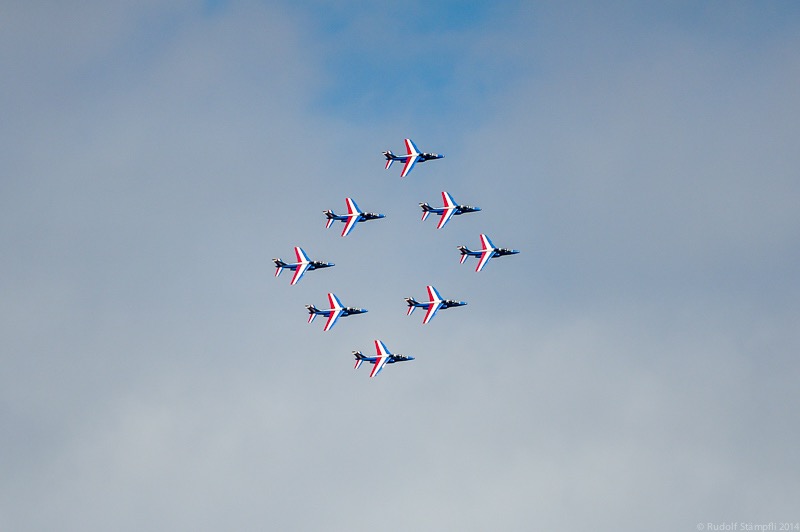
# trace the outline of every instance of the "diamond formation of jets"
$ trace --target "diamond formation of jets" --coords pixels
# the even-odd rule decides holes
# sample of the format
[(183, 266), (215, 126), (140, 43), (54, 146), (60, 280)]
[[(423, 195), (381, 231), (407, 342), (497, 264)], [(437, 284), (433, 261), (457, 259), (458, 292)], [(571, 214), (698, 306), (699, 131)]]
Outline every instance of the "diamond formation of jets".
[(365, 212), (361, 211), (355, 201), (348, 197), (345, 199), (348, 213), (345, 215), (336, 215), (333, 211), (329, 210), (323, 211), (327, 218), (326, 228), (330, 228), (335, 220), (342, 221), (345, 225), (340, 236), (345, 237), (350, 233), (357, 223), (371, 220), (385, 218), (384, 214)]
[(429, 160), (440, 159), (445, 155), (420, 152), (417, 147), (411, 139), (405, 138), (406, 155), (394, 155), (391, 150), (384, 151), (383, 154), (386, 159), (386, 164), (385, 169), (389, 169), (394, 161), (404, 162), (404, 166), (400, 176), (402, 178), (407, 176), (417, 162), (425, 162)]
[(429, 301), (421, 302), (416, 301), (413, 297), (404, 298), (408, 305), (407, 315), (411, 315), (415, 309), (419, 307), (427, 310), (423, 321), (423, 325), (428, 323), (435, 315), (438, 310), (444, 310), (452, 307), (456, 307), (468, 304), (463, 301), (447, 300), (443, 299), (437, 290), (432, 286), (428, 284), (427, 289)]
[(306, 271), (311, 271), (317, 269), (332, 267), (335, 264), (327, 262), (310, 260), (308, 256), (303, 249), (299, 247), (294, 247), (297, 260), (297, 263), (286, 263), (279, 258), (273, 259), (277, 269), (275, 275), (277, 278), (285, 268), (295, 272), (290, 284), (295, 285), (302, 277)]
[(353, 351), (356, 361), (354, 369), (358, 369), (364, 361), (374, 365), (369, 376), (371, 378), (377, 376), (385, 365), (394, 363), (414, 360), (414, 357), (390, 353), (382, 341), (375, 339), (376, 357), (371, 357), (364, 356), (360, 351)]
[[(407, 315), (411, 315), (416, 308), (426, 309), (422, 324), (428, 324), (439, 310), (468, 305), (465, 301), (443, 299), (433, 285), (426, 285), (428, 301), (418, 301), (411, 297), (404, 298), (408, 306)], [(327, 230), (336, 221), (341, 221), (344, 225), (341, 236), (348, 236), (359, 222), (385, 218), (384, 214), (361, 211), (353, 198), (346, 197), (347, 214), (338, 215), (331, 210), (324, 210)], [(442, 229), (453, 216), (481, 211), (480, 207), (458, 204), (449, 192), (441, 191), (443, 207), (433, 207), (427, 203), (420, 203), (423, 223), (432, 212), (440, 217), (436, 229)], [(377, 376), (387, 364), (414, 360), (414, 357), (391, 353), (380, 339), (374, 340), (376, 356), (365, 356), (359, 351), (353, 351), (356, 370), (365, 362), (372, 365), (369, 378)], [(333, 292), (327, 292), (330, 308), (320, 309), (313, 305), (306, 305), (309, 314), (308, 323), (312, 323), (317, 316), (323, 316), (327, 318), (323, 331), (331, 330), (340, 317), (366, 313), (366, 308), (345, 307)], [(410, 138), (405, 138), (405, 154), (397, 155), (388, 150), (384, 152), (387, 171), (396, 160), (404, 164), (400, 177), (405, 178), (417, 163), (444, 158), (441, 154), (421, 152)], [(311, 260), (302, 248), (294, 247), (297, 262), (287, 263), (279, 259), (272, 259), (277, 269), (275, 273), (276, 278), (287, 268), (294, 273), (290, 285), (296, 285), (307, 271), (331, 267), (333, 263)], [(478, 259), (475, 271), (480, 272), (492, 258), (519, 253), (519, 250), (496, 247), (485, 233), (480, 235), (481, 248), (473, 251), (464, 246), (458, 246), (461, 256), (460, 261), (462, 265), (470, 255)]]
[(454, 215), (460, 215), (466, 213), (476, 212), (481, 210), (480, 208), (467, 205), (460, 205), (456, 203), (451, 195), (447, 191), (442, 191), (442, 195), (444, 206), (440, 208), (432, 207), (427, 203), (418, 203), (423, 210), (422, 221), (426, 220), (429, 214), (433, 213), (439, 215), (440, 219), (436, 229), (442, 229)]
[(347, 317), (351, 315), (366, 313), (366, 309), (361, 308), (345, 307), (334, 293), (328, 293), (328, 297), (330, 305), (330, 309), (318, 309), (313, 305), (306, 305), (310, 315), (308, 321), (309, 324), (313, 322), (317, 315), (325, 316), (328, 318), (323, 331), (329, 331), (335, 324), (339, 317)]
[(457, 246), (461, 253), (460, 263), (463, 264), (469, 255), (478, 258), (478, 264), (475, 271), (480, 272), (491, 258), (520, 253), (518, 250), (496, 247), (485, 234), (481, 234), (480, 237), (482, 249), (473, 251), (463, 246)]

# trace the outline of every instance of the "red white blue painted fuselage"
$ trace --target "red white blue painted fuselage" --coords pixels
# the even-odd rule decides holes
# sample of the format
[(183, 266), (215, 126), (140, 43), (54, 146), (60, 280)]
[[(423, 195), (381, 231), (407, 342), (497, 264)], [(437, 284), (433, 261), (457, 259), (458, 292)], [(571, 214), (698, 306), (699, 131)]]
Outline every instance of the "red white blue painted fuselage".
[(291, 285), (295, 285), (302, 277), (306, 271), (311, 271), (317, 269), (332, 267), (335, 264), (326, 262), (310, 260), (308, 256), (301, 247), (294, 247), (295, 251), (297, 262), (293, 263), (287, 263), (278, 258), (272, 259), (277, 269), (275, 275), (278, 278), (284, 269), (293, 270), (294, 274), (290, 283)]
[(360, 308), (346, 307), (342, 305), (338, 297), (333, 293), (328, 293), (330, 308), (326, 309), (318, 309), (313, 305), (306, 305), (310, 315), (307, 323), (312, 323), (318, 315), (324, 316), (328, 318), (324, 327), (323, 331), (329, 331), (340, 317), (347, 317), (351, 315), (366, 313), (366, 309)]
[(326, 228), (330, 228), (334, 221), (340, 221), (344, 223), (344, 227), (341, 234), (342, 237), (347, 236), (353, 229), (357, 223), (371, 220), (384, 218), (385, 214), (374, 213), (361, 211), (355, 201), (348, 197), (346, 198), (347, 214), (343, 215), (338, 215), (330, 210), (323, 211), (327, 218), (326, 224)]
[(444, 310), (452, 307), (456, 307), (468, 304), (462, 301), (448, 300), (442, 298), (437, 290), (432, 285), (427, 285), (427, 290), (429, 301), (421, 302), (416, 301), (413, 297), (404, 298), (408, 305), (407, 315), (411, 315), (416, 308), (423, 308), (427, 311), (423, 320), (423, 325), (428, 323), (435, 315), (438, 310)]
[(370, 378), (375, 376), (382, 370), (385, 365), (394, 363), (414, 360), (414, 357), (390, 353), (383, 342), (375, 339), (376, 357), (369, 357), (365, 356), (359, 351), (353, 351), (356, 361), (354, 369), (358, 369), (364, 361), (374, 365), (370, 373)]
[(423, 211), (422, 220), (426, 220), (429, 214), (433, 213), (439, 215), (440, 219), (436, 229), (442, 229), (453, 216), (468, 213), (480, 211), (480, 208), (467, 205), (460, 205), (456, 203), (451, 195), (447, 191), (442, 191), (442, 195), (444, 207), (432, 207), (427, 203), (421, 203), (419, 204)]
[(473, 251), (463, 246), (457, 246), (461, 253), (460, 263), (463, 264), (468, 257), (471, 256), (478, 258), (478, 264), (475, 271), (480, 272), (491, 258), (520, 253), (518, 250), (496, 247), (485, 234), (480, 234), (481, 245), (481, 249)]
[(411, 139), (405, 138), (406, 155), (395, 155), (389, 150), (382, 152), (386, 159), (386, 164), (385, 169), (389, 169), (394, 161), (402, 162), (404, 165), (400, 177), (403, 178), (407, 176), (417, 162), (425, 162), (429, 160), (439, 159), (444, 157), (444, 155), (431, 153), (420, 152), (417, 147)]

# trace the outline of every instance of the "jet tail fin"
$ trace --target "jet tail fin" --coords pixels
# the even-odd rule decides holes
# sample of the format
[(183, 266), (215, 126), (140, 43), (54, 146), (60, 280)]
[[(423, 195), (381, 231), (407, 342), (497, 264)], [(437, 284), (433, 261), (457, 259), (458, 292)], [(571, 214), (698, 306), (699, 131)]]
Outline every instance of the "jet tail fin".
[(417, 301), (410, 297), (404, 298), (408, 305), (407, 316), (412, 314), (416, 307), (417, 307), (418, 303)]
[(272, 260), (275, 264), (277, 269), (275, 275), (277, 277), (281, 274), (286, 264), (285, 262), (278, 258)]
[(463, 264), (468, 256), (473, 253), (467, 247), (463, 246), (458, 246), (458, 248), (461, 253), (460, 264)]
[(330, 227), (333, 223), (335, 220), (337, 215), (331, 210), (324, 210), (323, 212), (326, 216), (327, 217), (326, 224), (326, 229)]
[(358, 369), (362, 363), (365, 358), (361, 352), (359, 351), (353, 351), (352, 353), (355, 357), (356, 361), (355, 364), (354, 369)]
[(318, 312), (318, 311), (314, 305), (306, 305), (307, 310), (308, 310), (310, 315), (309, 316), (308, 322), (309, 324), (313, 322)]
[(423, 211), (422, 217), (422, 221), (425, 221), (429, 215), (431, 211), (431, 207), (428, 203), (422, 202), (424, 203), (419, 203), (419, 205)]
[(383, 156), (384, 155), (386, 159), (386, 164), (384, 168), (388, 170), (394, 161), (394, 157), (395, 157), (391, 150), (388, 150), (383, 152)]

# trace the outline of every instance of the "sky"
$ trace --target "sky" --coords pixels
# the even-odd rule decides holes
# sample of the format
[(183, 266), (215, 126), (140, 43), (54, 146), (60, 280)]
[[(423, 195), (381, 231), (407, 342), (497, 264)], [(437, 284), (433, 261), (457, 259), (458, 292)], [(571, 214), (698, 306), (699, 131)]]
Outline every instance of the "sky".
[[(793, 2), (468, 2), (259, 1), (11, 2), (0, 8), (0, 244), (0, 424), (0, 529), (17, 531), (250, 530), (695, 530), (732, 523), (800, 522), (799, 383), (800, 373), (800, 6)], [(397, 165), (385, 171), (382, 150), (401, 151), (405, 137), (446, 158), (419, 165), (403, 180)], [(307, 322), (306, 304), (327, 305), (326, 292), (369, 313), (340, 320), (330, 332)], [(443, 190), (482, 211), (454, 218), (442, 231), (421, 218), (420, 201), (439, 205)], [(340, 223), (326, 231), (323, 210), (344, 211), (346, 196), (387, 218), (362, 224), (342, 239)], [(406, 317), (404, 297), (423, 298), (427, 284), (468, 306), (442, 311), (424, 327), (420, 311)], [(365, 366), (354, 372), (352, 350), (372, 354), (374, 339), (416, 360), (388, 367), (372, 380)], [(276, 279), (272, 258), (293, 259), (294, 245), (336, 267), (308, 273), (293, 287), (286, 273)], [(473, 259), (460, 266), (457, 245), (478, 246), (480, 232), (521, 254), (493, 260), (478, 274)]]

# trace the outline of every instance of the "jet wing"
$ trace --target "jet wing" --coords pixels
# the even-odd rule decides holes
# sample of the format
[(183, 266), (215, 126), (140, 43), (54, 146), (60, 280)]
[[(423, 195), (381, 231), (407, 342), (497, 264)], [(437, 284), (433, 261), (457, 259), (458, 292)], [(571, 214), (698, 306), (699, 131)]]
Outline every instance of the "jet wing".
[(497, 249), (487, 235), (483, 234), (480, 234), (480, 239), (482, 246), (483, 250), (490, 249)]
[(348, 215), (341, 236), (343, 237), (348, 235), (352, 230), (354, 228), (360, 217), (360, 214)]
[(348, 197), (347, 196), (346, 201), (348, 212), (348, 214), (358, 214), (361, 212), (357, 205), (355, 201)]
[(294, 285), (300, 280), (303, 275), (308, 269), (310, 266), (310, 262), (303, 262), (298, 264), (297, 265), (294, 275), (292, 279), (290, 285)]
[(419, 155), (419, 150), (416, 145), (411, 139), (408, 138), (404, 139), (407, 155)]
[(438, 230), (445, 226), (447, 222), (451, 219), (454, 214), (456, 210), (455, 208), (445, 208), (441, 214), (441, 218), (437, 227)]
[(308, 256), (303, 249), (299, 247), (295, 247), (295, 251), (296, 257), (298, 263), (305, 262), (310, 262), (310, 260)]
[(374, 362), (374, 365), (370, 374), (370, 378), (376, 376), (383, 368), (390, 358), (391, 354), (382, 341), (378, 340), (375, 340), (375, 344), (377, 355)]
[(428, 306), (426, 314), (423, 320), (423, 324), (427, 324), (434, 316), (439, 309), (443, 307), (443, 301), (433, 302)]
[(382, 370), (389, 358), (389, 356), (379, 355), (375, 360), (374, 365), (372, 369), (370, 374), (370, 378), (376, 376)]
[(343, 312), (343, 309), (331, 309), (331, 310), (328, 316), (328, 319), (324, 328), (323, 331), (329, 331), (334, 325)]
[(452, 196), (446, 191), (442, 191), (442, 195), (444, 207), (446, 208), (450, 208), (457, 207), (457, 205), (455, 201)]
[(328, 293), (328, 297), (331, 309), (339, 309), (343, 308), (343, 306), (340, 301), (338, 297), (333, 293)]
[(490, 248), (482, 251), (480, 255), (478, 264), (475, 271), (479, 272), (483, 269), (487, 262), (491, 259), (494, 254), (494, 249)]
[(408, 156), (400, 176), (402, 178), (406, 177), (414, 167), (415, 163), (419, 160), (419, 155), (413, 154)]

